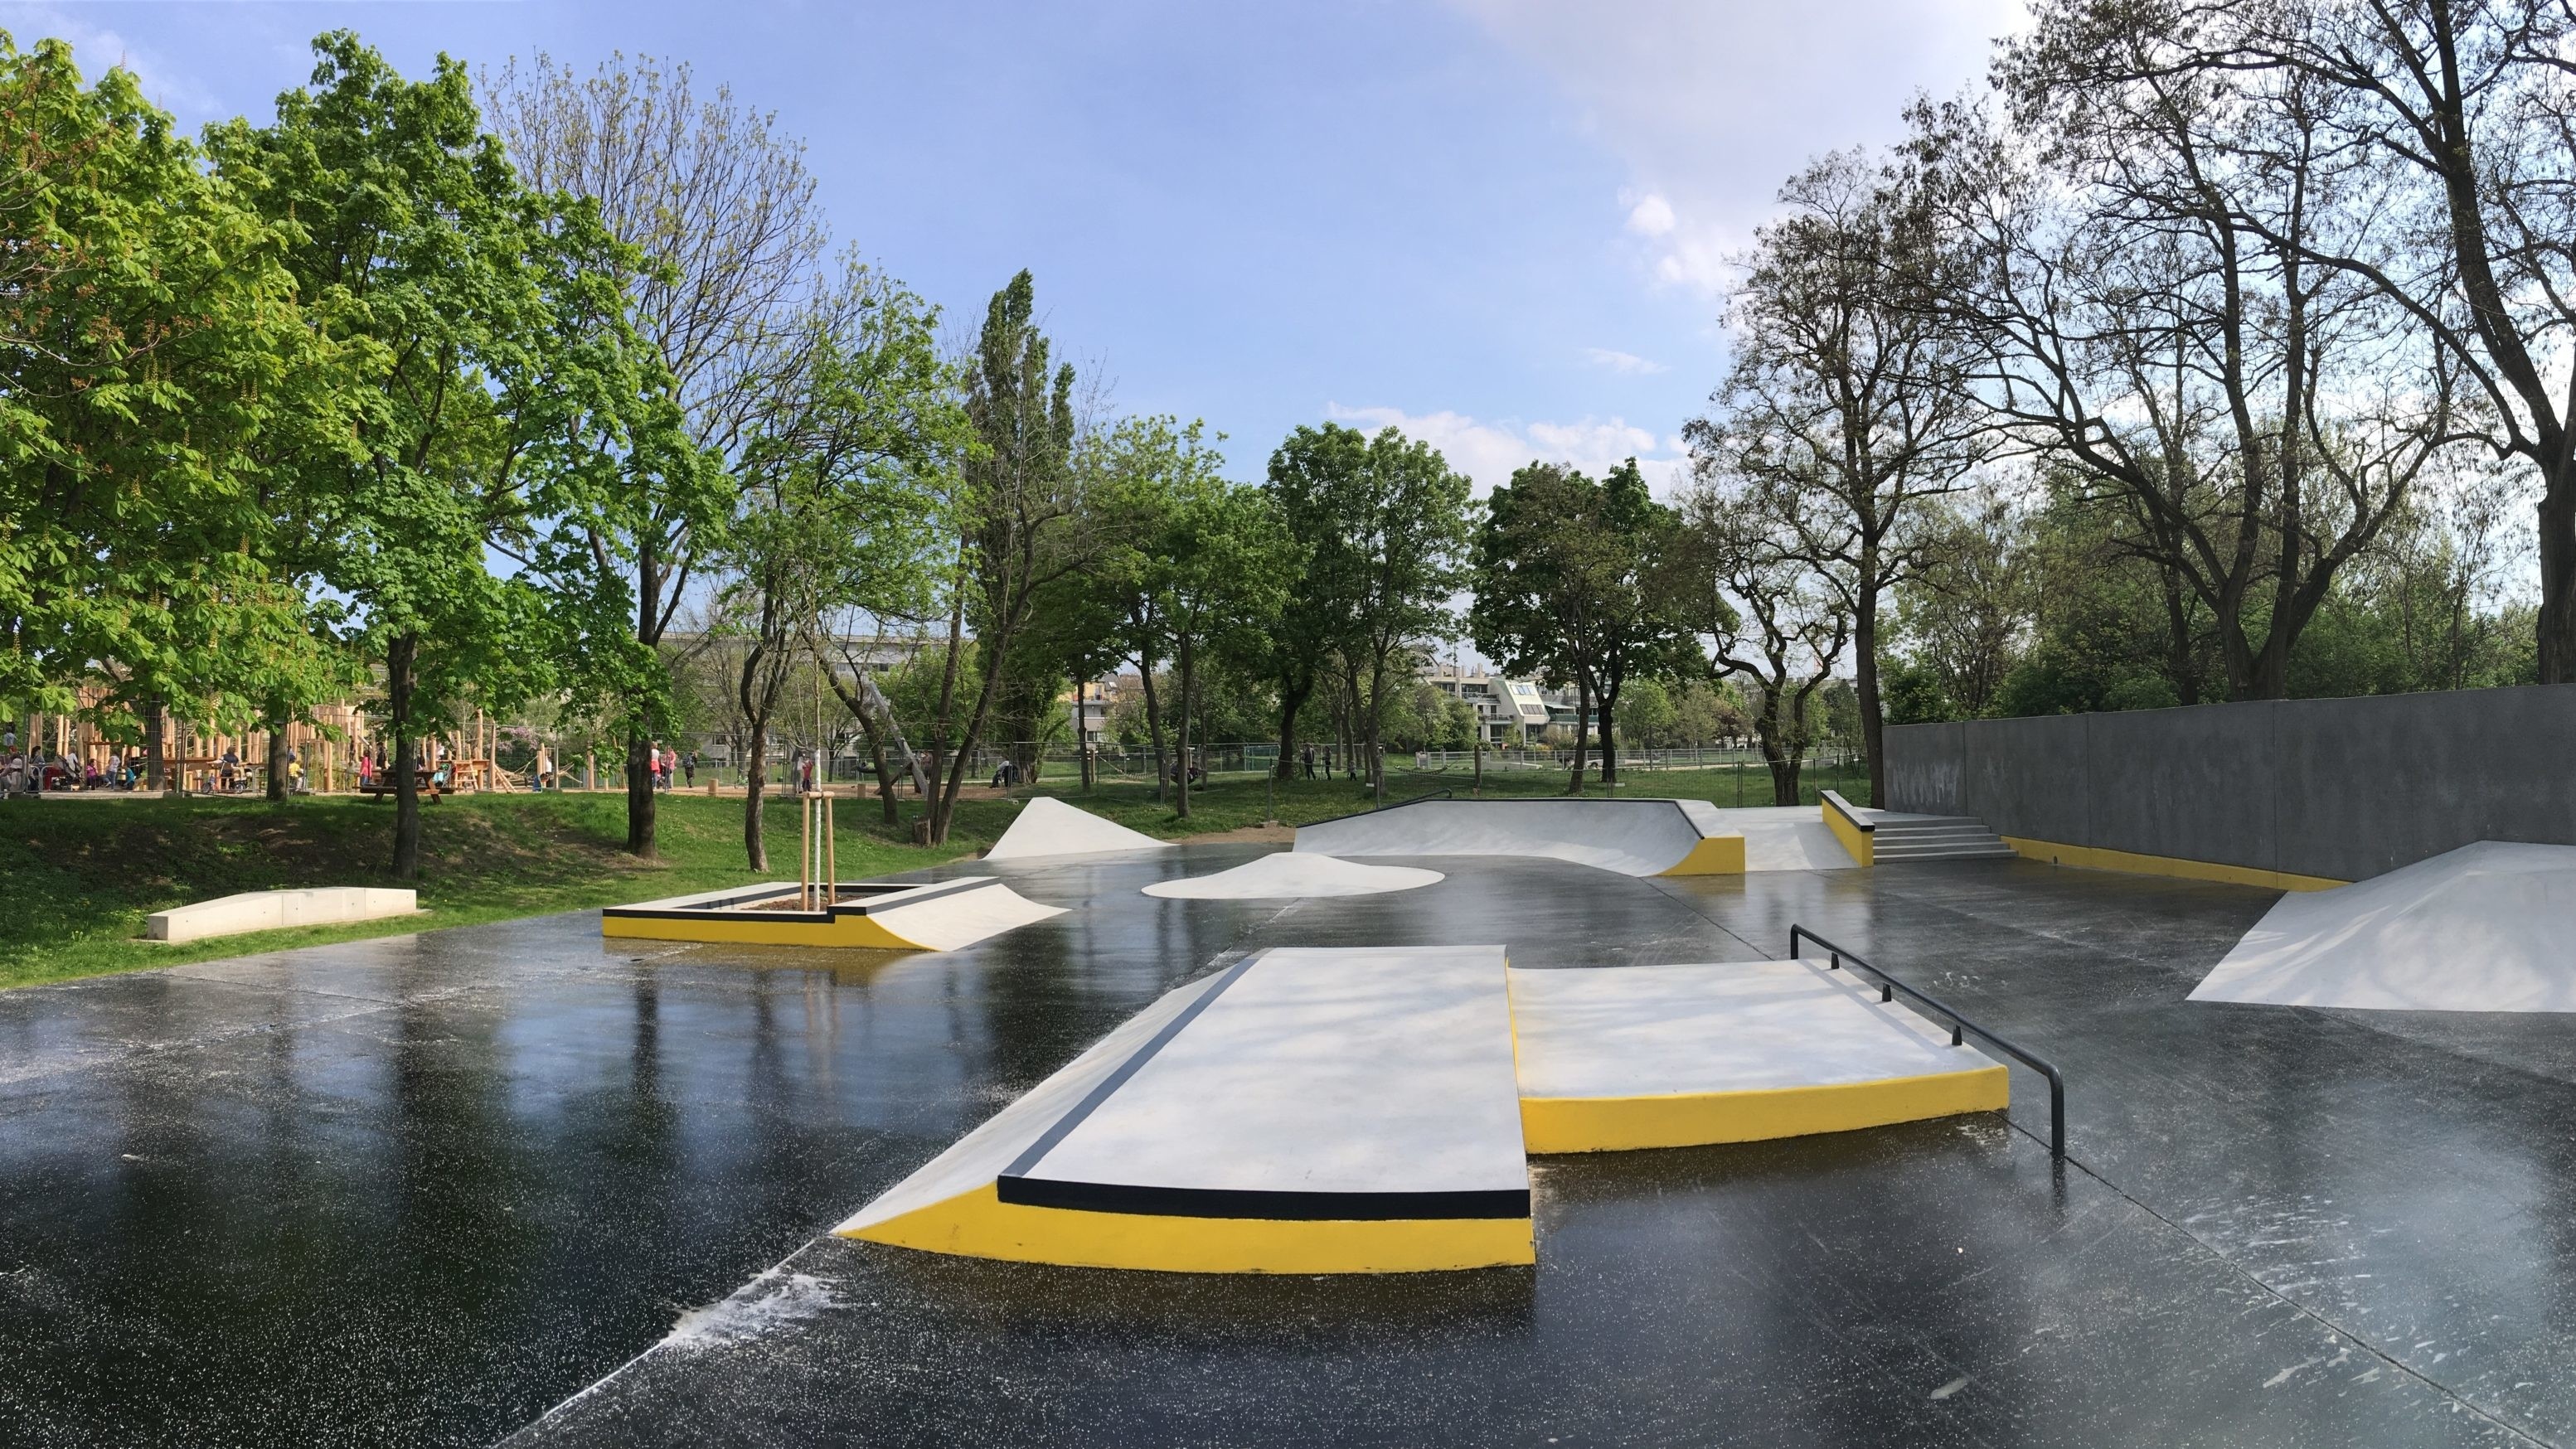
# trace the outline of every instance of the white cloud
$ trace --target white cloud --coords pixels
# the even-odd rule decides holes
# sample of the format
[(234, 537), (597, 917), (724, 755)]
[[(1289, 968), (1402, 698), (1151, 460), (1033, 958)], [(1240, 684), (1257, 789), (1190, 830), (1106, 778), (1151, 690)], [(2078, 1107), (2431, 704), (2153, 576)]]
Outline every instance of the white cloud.
[(1785, 179), (1824, 151), (1890, 143), (1902, 134), (1901, 108), (1915, 91), (1948, 96), (1980, 75), (1994, 38), (2027, 24), (2023, 0), (1806, 0), (1794, 5), (1711, 4), (1706, 0), (1450, 0), (1451, 4), (1554, 83), (1575, 111), (1576, 125), (1624, 164), (1631, 180), (1617, 198), (1635, 264), (1651, 283), (1710, 299), (1724, 293), (1732, 274), (1727, 262), (1776, 208), (1776, 193)]
[(1588, 364), (1622, 375), (1639, 376), (1659, 374), (1669, 370), (1668, 365), (1622, 351), (1595, 347), (1584, 348), (1582, 354)]
[(1531, 462), (1564, 463), (1598, 477), (1629, 457), (1637, 457), (1641, 473), (1658, 496), (1669, 496), (1687, 475), (1688, 464), (1677, 439), (1666, 440), (1617, 416), (1565, 422), (1487, 421), (1450, 411), (1414, 415), (1393, 407), (1348, 407), (1328, 402), (1325, 418), (1370, 431), (1393, 425), (1410, 438), (1431, 443), (1454, 468), (1472, 478), (1480, 497)]
[(1676, 224), (1675, 214), (1668, 200), (1660, 194), (1646, 193), (1632, 207), (1626, 220), (1629, 231), (1651, 238), (1664, 236), (1672, 231)]
[(0, 30), (8, 31), (22, 50), (31, 49), (42, 38), (59, 38), (69, 43), (84, 80), (93, 83), (111, 68), (124, 68), (135, 75), (145, 97), (163, 109), (186, 114), (213, 113), (217, 103), (213, 93), (153, 51), (138, 49), (116, 30), (93, 25), (57, 6), (12, 5), (0, 10)]

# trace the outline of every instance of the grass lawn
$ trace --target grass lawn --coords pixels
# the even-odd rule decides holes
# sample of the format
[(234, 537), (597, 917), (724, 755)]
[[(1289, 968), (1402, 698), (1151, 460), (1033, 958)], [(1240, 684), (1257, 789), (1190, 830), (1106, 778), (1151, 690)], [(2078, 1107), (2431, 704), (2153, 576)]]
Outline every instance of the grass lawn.
[[(392, 806), (348, 797), (312, 797), (275, 805), (253, 800), (70, 797), (0, 802), (0, 987), (625, 902), (715, 888), (761, 878), (743, 867), (742, 800), (674, 792), (660, 802), (657, 861), (643, 862), (624, 854), (624, 797), (609, 793), (460, 796), (424, 808), (423, 917), (249, 934), (167, 947), (140, 939), (150, 912), (226, 894), (279, 887), (380, 883), (390, 848)], [(1221, 776), (1193, 793), (1192, 818), (1182, 821), (1143, 784), (1105, 784), (1086, 796), (1073, 781), (1049, 779), (1036, 788), (1153, 835), (1177, 839), (1259, 825), (1272, 811), (1270, 783), (1254, 774)], [(949, 843), (928, 849), (908, 844), (908, 825), (884, 825), (875, 800), (843, 799), (837, 809), (839, 872), (845, 880), (912, 870), (977, 852), (996, 839), (1019, 809), (1017, 801), (965, 799)], [(1351, 781), (1292, 781), (1277, 786), (1276, 817), (1292, 826), (1368, 808), (1372, 797)], [(1617, 793), (1739, 802), (1734, 771), (1634, 772)], [(798, 818), (791, 802), (772, 800), (766, 826), (774, 876), (793, 871)], [(1389, 804), (1445, 789), (1468, 794), (1469, 771), (1389, 773)], [(1543, 797), (1564, 791), (1561, 772), (1488, 772), (1486, 796)], [(1866, 781), (1849, 769), (1808, 774), (1801, 794), (1810, 802), (1826, 787), (1866, 804)], [(1751, 770), (1742, 778), (1743, 804), (1769, 804), (1767, 778)]]

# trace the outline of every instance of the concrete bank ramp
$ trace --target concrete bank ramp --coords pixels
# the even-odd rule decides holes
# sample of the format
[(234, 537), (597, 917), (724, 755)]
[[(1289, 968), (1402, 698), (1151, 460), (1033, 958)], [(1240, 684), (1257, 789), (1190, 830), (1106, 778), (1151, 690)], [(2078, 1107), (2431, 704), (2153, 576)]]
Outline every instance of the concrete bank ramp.
[(1524, 1135), (1529, 1152), (1543, 1154), (1705, 1145), (1847, 1130), (2006, 1107), (2008, 1071), (1974, 1047), (1950, 1045), (1948, 1031), (1900, 1004), (1884, 1003), (1850, 976), (1804, 960), (1563, 970), (1513, 970), (1510, 975)]
[(2191, 993), (2194, 1001), (2402, 1010), (2517, 1012), (2576, 1012), (2576, 846), (2491, 842), (2474, 843), (2370, 879), (2328, 890), (2285, 894)]
[(1148, 896), (1185, 899), (1287, 899), (1347, 897), (1416, 889), (1444, 880), (1442, 872), (1410, 867), (1368, 865), (1319, 854), (1279, 851), (1227, 870), (1181, 880), (1157, 882), (1140, 888)]
[(1821, 806), (1741, 807), (1723, 810), (1725, 828), (1740, 832), (1746, 840), (1746, 869), (1751, 872), (1794, 870), (1837, 870), (1858, 868), (1858, 862), (1826, 820)]
[(1533, 1262), (1532, 1228), (1501, 946), (1383, 949), (1271, 949), (1171, 992), (841, 1225), (841, 1236), (931, 1251), (1021, 1261), (1174, 1271), (1324, 1273), (1453, 1269)]
[(1171, 842), (1162, 841), (1050, 797), (1031, 797), (984, 858), (994, 860), (1064, 857), (1174, 848)]
[(1636, 799), (1418, 800), (1298, 828), (1295, 850), (1335, 856), (1499, 856), (1558, 859), (1634, 876), (1742, 873), (1746, 865), (1746, 839), (1727, 822), (1728, 813), (1700, 800)]

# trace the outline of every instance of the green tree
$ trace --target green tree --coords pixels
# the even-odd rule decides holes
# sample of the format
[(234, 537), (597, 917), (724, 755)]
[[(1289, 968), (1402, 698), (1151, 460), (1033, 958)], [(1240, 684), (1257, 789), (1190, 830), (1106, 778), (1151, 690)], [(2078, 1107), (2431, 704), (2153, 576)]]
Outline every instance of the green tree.
[(1616, 710), (1629, 680), (1672, 676), (1698, 664), (1692, 626), (1681, 608), (1690, 595), (1667, 576), (1679, 563), (1682, 541), (1679, 514), (1654, 500), (1632, 458), (1597, 483), (1570, 467), (1532, 463), (1492, 494), (1476, 537), (1473, 598), (1468, 623), (1478, 648), (1508, 673), (1534, 673), (1553, 683), (1573, 682), (1578, 692), (1578, 735), (1569, 794), (1581, 790), (1586, 766), (1584, 728), (1596, 725), (1603, 782), (1616, 783)]
[(334, 543), (319, 572), (352, 605), (357, 628), (386, 671), (386, 719), (398, 805), (392, 871), (401, 879), (417, 875), (419, 836), (415, 743), (421, 719), (441, 716), (470, 694), (498, 713), (552, 683), (553, 640), (566, 611), (537, 588), (557, 559), (534, 556), (535, 570), (498, 577), (484, 564), (487, 545), (518, 548), (526, 558), (539, 520), (562, 517), (605, 490), (624, 460), (656, 451), (636, 417), (656, 390), (633, 350), (609, 266), (618, 250), (587, 205), (528, 192), (480, 123), (462, 67), (442, 56), (430, 80), (407, 82), (351, 33), (319, 37), (311, 89), (281, 94), (271, 126), (235, 121), (208, 132), (219, 174), (293, 238), (285, 259), (313, 326), (356, 356), (357, 453), (317, 446), (290, 461), (306, 524)]
[(291, 541), (272, 506), (278, 458), (321, 447), (346, 449), (351, 420), (343, 347), (309, 327), (284, 259), (291, 233), (263, 217), (143, 100), (131, 73), (115, 68), (85, 88), (65, 44), (49, 40), (24, 53), (0, 35), (0, 226), (0, 582), (0, 705), (68, 712), (81, 684), (104, 686), (109, 707), (142, 715), (157, 786), (166, 714), (199, 717), (276, 693), (283, 683), (322, 665), (330, 644), (307, 627), (313, 613), (297, 581), (274, 566)]
[(566, 633), (568, 684), (615, 722), (627, 745), (628, 849), (649, 858), (655, 851), (650, 745), (673, 723), (659, 647), (734, 515), (747, 448), (800, 385), (797, 358), (825, 234), (800, 145), (776, 132), (773, 117), (737, 104), (726, 90), (699, 97), (687, 67), (619, 55), (586, 77), (539, 54), (523, 73), (514, 62), (485, 80), (494, 128), (532, 187), (590, 198), (608, 232), (624, 244), (607, 267), (654, 367), (659, 412), (637, 420), (619, 470), (559, 502), (547, 555), (573, 627)]
[(1163, 562), (1158, 587), (1177, 665), (1180, 689), (1177, 814), (1186, 819), (1190, 813), (1189, 767), (1192, 760), (1192, 720), (1198, 715), (1204, 655), (1239, 656), (1252, 652), (1247, 640), (1263, 637), (1276, 624), (1296, 553), (1268, 497), (1257, 490), (1234, 486), (1214, 474), (1221, 461), (1210, 451), (1179, 488), (1156, 551)]
[(744, 485), (718, 557), (728, 572), (718, 600), (744, 623), (745, 648), (734, 691), (745, 729), (745, 848), (749, 869), (767, 870), (763, 825), (771, 721), (792, 677), (805, 667), (819, 668), (872, 741), (876, 723), (858, 680), (842, 681), (823, 648), (824, 620), (846, 610), (878, 618), (927, 613), (932, 591), (926, 585), (947, 531), (941, 479), (965, 449), (966, 434), (952, 367), (938, 355), (935, 308), (852, 259), (836, 283), (818, 291), (793, 342), (792, 375), (776, 390), (781, 404), (762, 418), (740, 451), (737, 473)]
[[(939, 736), (948, 737), (954, 722), (956, 746), (941, 790), (931, 803), (928, 831), (932, 843), (945, 841), (966, 772), (1017, 645), (1055, 581), (1090, 568), (1101, 548), (1094, 519), (1086, 510), (1071, 458), (1076, 432), (1071, 364), (1051, 365), (1049, 342), (1035, 325), (1034, 278), (1024, 270), (992, 297), (967, 379), (965, 410), (977, 441), (955, 481), (960, 544), (936, 716)], [(978, 679), (964, 679), (966, 631), (971, 623)]]
[(1330, 423), (1297, 429), (1272, 456), (1266, 488), (1285, 530), (1302, 549), (1284, 610), (1269, 642), (1282, 709), (1281, 766), (1294, 753), (1294, 715), (1329, 670), (1336, 668), (1355, 723), (1353, 746), (1364, 752), (1369, 782), (1381, 797), (1385, 791), (1380, 747), (1385, 706), (1396, 690), (1410, 687), (1413, 650), (1456, 631), (1447, 602), (1463, 582), (1470, 535), (1468, 479), (1450, 469), (1438, 451), (1389, 427), (1371, 437)]

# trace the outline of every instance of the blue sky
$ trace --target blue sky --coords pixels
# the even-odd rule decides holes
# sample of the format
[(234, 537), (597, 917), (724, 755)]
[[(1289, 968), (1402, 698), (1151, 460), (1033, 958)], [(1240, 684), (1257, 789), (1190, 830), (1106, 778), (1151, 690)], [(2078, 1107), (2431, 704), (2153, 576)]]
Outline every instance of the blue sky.
[(0, 4), (0, 30), (72, 40), (87, 70), (124, 62), (185, 123), (268, 111), (277, 92), (305, 80), (312, 34), (349, 26), (415, 73), (441, 49), (479, 67), (541, 51), (586, 69), (615, 50), (690, 62), (701, 89), (724, 83), (805, 139), (833, 230), (965, 323), (1019, 266), (1034, 269), (1047, 327), (1068, 354), (1112, 381), (1116, 409), (1203, 417), (1226, 434), (1233, 473), (1251, 479), (1287, 429), (1323, 419), (1405, 426), (1488, 486), (1534, 456), (1598, 469), (1635, 452), (1661, 481), (1675, 476), (1680, 423), (1697, 411), (1722, 369), (1725, 262), (1769, 211), (1779, 182), (1815, 153), (1893, 139), (1906, 96), (1966, 85), (2018, 11), (2012, 0), (1831, 0), (1803, 4), (1484, 0), (1268, 5), (1154, 3), (845, 5), (776, 0), (625, 3), (142, 3)]

